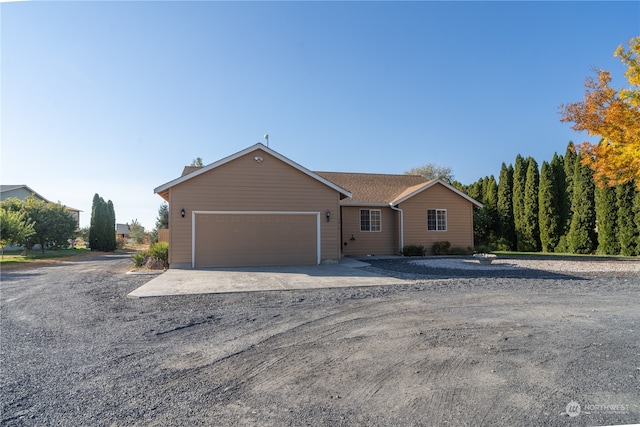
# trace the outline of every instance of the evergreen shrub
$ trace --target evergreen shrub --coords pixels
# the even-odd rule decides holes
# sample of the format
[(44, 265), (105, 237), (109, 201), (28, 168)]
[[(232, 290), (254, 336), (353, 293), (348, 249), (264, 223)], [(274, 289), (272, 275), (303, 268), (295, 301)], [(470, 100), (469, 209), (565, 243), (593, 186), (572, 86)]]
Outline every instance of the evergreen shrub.
[(437, 241), (439, 242), (435, 242), (432, 246), (432, 253), (435, 255), (448, 255), (451, 247), (451, 245), (449, 241)]
[(426, 249), (421, 245), (415, 245), (411, 244), (413, 245), (406, 245), (403, 247), (401, 252), (403, 256), (424, 256), (426, 253)]
[(168, 256), (168, 242), (159, 242), (152, 245), (148, 250), (136, 252), (131, 256), (135, 267), (156, 266), (160, 266), (165, 269), (169, 267)]
[(471, 255), (473, 252), (474, 251), (469, 248), (454, 247), (450, 249), (449, 254), (452, 255)]

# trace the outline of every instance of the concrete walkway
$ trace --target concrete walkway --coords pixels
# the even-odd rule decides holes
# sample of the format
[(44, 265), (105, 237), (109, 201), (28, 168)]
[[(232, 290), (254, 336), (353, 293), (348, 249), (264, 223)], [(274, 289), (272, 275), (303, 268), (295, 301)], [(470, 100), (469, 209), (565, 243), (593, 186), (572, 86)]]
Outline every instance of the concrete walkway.
[(340, 264), (324, 264), (316, 266), (258, 267), (219, 268), (211, 269), (169, 269), (129, 294), (132, 297), (145, 297), (196, 294), (264, 291), (349, 287), (375, 286), (407, 283), (406, 281), (394, 278), (379, 275), (358, 269), (369, 264), (350, 258), (344, 258)]

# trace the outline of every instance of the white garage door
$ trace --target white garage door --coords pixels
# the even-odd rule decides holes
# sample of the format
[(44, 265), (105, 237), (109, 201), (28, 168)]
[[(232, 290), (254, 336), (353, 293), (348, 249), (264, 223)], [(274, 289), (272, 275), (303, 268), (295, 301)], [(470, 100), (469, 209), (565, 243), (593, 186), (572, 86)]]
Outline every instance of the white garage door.
[(194, 213), (193, 246), (193, 264), (194, 268), (203, 267), (263, 266), (284, 265), (314, 265), (319, 263), (320, 257), (319, 234), (319, 222), (320, 216), (318, 212), (196, 212)]

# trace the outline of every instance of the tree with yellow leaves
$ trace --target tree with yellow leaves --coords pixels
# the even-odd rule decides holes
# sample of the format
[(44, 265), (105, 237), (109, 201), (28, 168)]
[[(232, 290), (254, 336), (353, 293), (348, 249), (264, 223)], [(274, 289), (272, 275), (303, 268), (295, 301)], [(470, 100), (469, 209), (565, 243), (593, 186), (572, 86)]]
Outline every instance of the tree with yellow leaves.
[(629, 48), (626, 52), (621, 44), (614, 53), (628, 68), (625, 74), (630, 86), (617, 91), (610, 86), (611, 78), (610, 72), (605, 70), (596, 70), (597, 78), (587, 78), (585, 83), (586, 91), (584, 101), (561, 106), (561, 121), (574, 123), (572, 129), (579, 131), (586, 131), (588, 135), (602, 137), (598, 145), (585, 142), (575, 148), (581, 153), (581, 162), (594, 170), (594, 179), (599, 186), (613, 186), (634, 181), (640, 190), (640, 36), (628, 41)]

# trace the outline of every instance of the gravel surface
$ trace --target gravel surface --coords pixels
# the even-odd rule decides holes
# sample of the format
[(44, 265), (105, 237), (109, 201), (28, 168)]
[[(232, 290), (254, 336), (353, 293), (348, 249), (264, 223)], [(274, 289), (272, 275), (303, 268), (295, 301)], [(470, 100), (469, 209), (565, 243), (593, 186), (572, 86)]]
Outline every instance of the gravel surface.
[[(131, 265), (129, 255), (113, 254), (39, 267), (1, 271), (1, 425), (95, 425), (102, 426), (141, 425), (161, 426), (206, 425), (276, 426), (289, 425), (602, 425), (627, 424), (640, 421), (640, 283), (636, 261), (624, 263), (628, 268), (611, 271), (603, 267), (587, 271), (567, 264), (560, 269), (521, 264), (522, 259), (496, 269), (458, 267), (462, 259), (426, 259), (417, 264), (408, 260), (372, 260), (370, 270), (412, 279), (408, 284), (391, 286), (179, 296), (137, 299), (125, 296), (152, 277), (125, 274)], [(569, 402), (580, 404), (581, 413), (566, 414)]]
[(432, 258), (411, 261), (407, 263), (414, 265), (437, 269), (460, 270), (481, 270), (485, 271), (506, 270), (521, 270), (525, 269), (539, 271), (566, 273), (628, 273), (640, 275), (640, 262), (631, 259), (611, 260), (600, 260), (596, 261), (590, 260), (561, 259), (555, 260), (543, 259), (519, 259), (515, 258), (507, 259), (495, 258), (490, 265), (482, 265), (477, 259), (457, 258)]
[(429, 257), (416, 259), (367, 259), (366, 262), (371, 263), (371, 271), (387, 272), (392, 271), (394, 276), (419, 279), (423, 278), (472, 277), (537, 278), (574, 278), (578, 279), (587, 277), (606, 276), (640, 277), (640, 259), (626, 258), (613, 259), (609, 258), (583, 258), (567, 257), (550, 260), (546, 257), (511, 258), (507, 257), (499, 257), (493, 260), (491, 264), (483, 265), (476, 259), (472, 257)]

